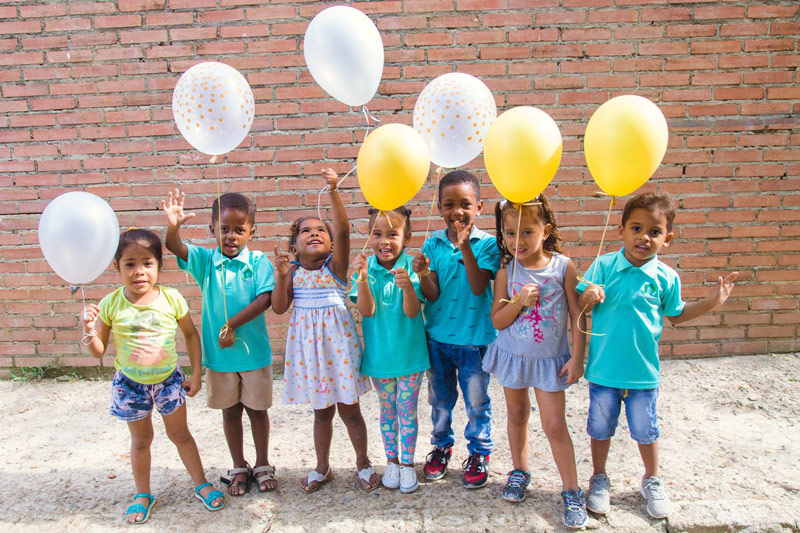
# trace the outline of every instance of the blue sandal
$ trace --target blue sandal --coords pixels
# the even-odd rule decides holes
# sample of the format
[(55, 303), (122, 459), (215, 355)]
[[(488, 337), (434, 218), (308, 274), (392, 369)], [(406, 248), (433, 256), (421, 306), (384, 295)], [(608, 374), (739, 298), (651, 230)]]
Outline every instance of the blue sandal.
[[(212, 486), (211, 482), (207, 482), (194, 488), (195, 497), (201, 500), (201, 501), (208, 510), (214, 512), (222, 509), (225, 505), (225, 496), (220, 490), (213, 490), (204, 498), (200, 493), (200, 491), (207, 486)], [(222, 498), (222, 503), (217, 506), (214, 506), (210, 503), (219, 498)]]
[(131, 504), (127, 509), (125, 514), (126, 520), (129, 515), (141, 513), (144, 515), (141, 521), (127, 522), (133, 525), (144, 524), (149, 518), (150, 513), (156, 502), (156, 498), (152, 494), (146, 493), (139, 493), (134, 496), (134, 500), (141, 498), (148, 498), (148, 503), (147, 507), (141, 504)]

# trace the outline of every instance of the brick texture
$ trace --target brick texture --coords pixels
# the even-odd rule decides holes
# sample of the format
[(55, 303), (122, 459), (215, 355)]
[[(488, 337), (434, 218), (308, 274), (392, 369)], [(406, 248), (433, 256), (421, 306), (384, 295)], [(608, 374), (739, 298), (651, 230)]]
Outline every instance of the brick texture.
[[(564, 161), (550, 188), (568, 252), (585, 270), (598, 250), (607, 201), (597, 197), (582, 154), (582, 136), (592, 111), (613, 96), (634, 92), (655, 100), (668, 118), (671, 137), (665, 162), (644, 189), (670, 192), (680, 204), (675, 241), (663, 259), (680, 270), (687, 300), (707, 295), (718, 275), (735, 269), (741, 272), (734, 294), (722, 310), (679, 327), (666, 326), (662, 342), (663, 357), (717, 356), (800, 350), (800, 123), (798, 1), (658, 0), (406, 0), (358, 3), (382, 31), (387, 57), (382, 83), (369, 108), (384, 122), (409, 122), (417, 94), (434, 76), (454, 70), (477, 74), (492, 88), (500, 112), (516, 105), (536, 105), (555, 117), (564, 138)], [(65, 365), (110, 365), (111, 356), (99, 363), (80, 350), (77, 315), (82, 303), (44, 262), (35, 232), (41, 212), (53, 197), (71, 190), (86, 190), (105, 198), (115, 209), (122, 225), (166, 229), (156, 203), (175, 185), (187, 191), (189, 205), (199, 215), (183, 235), (194, 242), (208, 244), (209, 207), (218, 188), (250, 194), (259, 205), (257, 236), (251, 247), (270, 252), (299, 213), (315, 213), (322, 166), (348, 171), (365, 132), (361, 115), (326, 96), (314, 83), (303, 63), (302, 40), (307, 23), (324, 6), (300, 1), (271, 4), (249, 0), (120, 0), (116, 2), (69, 2), (12, 1), (0, 8), (0, 171), (0, 367), (42, 365), (59, 358)], [(215, 166), (190, 148), (178, 133), (171, 116), (171, 92), (180, 74), (193, 64), (210, 59), (230, 63), (247, 77), (256, 95), (257, 116), (250, 135), (239, 148)], [(343, 193), (354, 226), (353, 246), (364, 243), (366, 205), (354, 178), (346, 180)], [(199, 291), (168, 254), (161, 281), (179, 288), (199, 313)], [(415, 198), (412, 248), (420, 247), (431, 190), (430, 183)], [(86, 298), (96, 302), (119, 282), (109, 270), (86, 289)], [(266, 315), (278, 362), (284, 345), (286, 318)], [(483, 179), (487, 214), (497, 198), (479, 159), (467, 165)], [(612, 228), (606, 250), (618, 248), (617, 232)], [(491, 215), (482, 216), (478, 226), (493, 231)], [(619, 223), (619, 205), (610, 220)]]

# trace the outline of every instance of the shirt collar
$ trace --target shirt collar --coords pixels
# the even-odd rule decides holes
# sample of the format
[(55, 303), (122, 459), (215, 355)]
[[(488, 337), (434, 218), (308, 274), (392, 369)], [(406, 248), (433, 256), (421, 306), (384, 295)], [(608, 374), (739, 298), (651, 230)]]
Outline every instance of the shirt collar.
[[(470, 234), (470, 243), (474, 243), (479, 241), (487, 236), (488, 234), (478, 228), (473, 224)], [(445, 229), (433, 231), (433, 237), (438, 238), (453, 246), (449, 240), (447, 236), (447, 230)]]
[(617, 253), (616, 266), (616, 271), (620, 272), (629, 268), (638, 269), (647, 275), (652, 278), (657, 279), (658, 269), (658, 258), (656, 254), (646, 263), (637, 268), (624, 256), (624, 247)]
[(224, 261), (228, 263), (232, 261), (237, 261), (242, 263), (249, 266), (250, 253), (249, 249), (245, 246), (236, 257), (230, 258), (223, 256), (221, 252), (219, 247), (217, 247), (214, 252), (213, 261), (215, 267), (219, 267)]
[[(390, 271), (378, 263), (376, 255), (373, 254), (368, 261), (368, 267), (371, 275), (374, 273), (380, 276), (391, 275)], [(393, 268), (407, 268), (407, 254), (402, 250), (397, 259)]]

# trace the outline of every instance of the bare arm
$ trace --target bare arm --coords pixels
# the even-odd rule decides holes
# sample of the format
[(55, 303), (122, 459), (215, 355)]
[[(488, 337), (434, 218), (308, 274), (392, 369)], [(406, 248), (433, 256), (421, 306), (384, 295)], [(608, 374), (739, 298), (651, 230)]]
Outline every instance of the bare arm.
[(358, 273), (358, 285), (356, 306), (363, 317), (372, 317), (375, 312), (375, 303), (368, 280), (368, 266), (366, 256), (362, 253), (357, 256), (354, 260), (353, 267), (355, 272)]
[(520, 288), (516, 295), (512, 297), (508, 294), (507, 285), (508, 268), (501, 268), (496, 277), (495, 286), (495, 293), (491, 313), (492, 323), (496, 329), (504, 329), (508, 327), (513, 323), (524, 308), (536, 305), (538, 301), (539, 295), (538, 286), (534, 283), (526, 284)]
[(183, 387), (187, 389), (187, 395), (191, 397), (195, 396), (200, 390), (202, 386), (202, 379), (201, 360), (202, 350), (200, 337), (188, 311), (182, 318), (178, 320), (178, 324), (183, 333), (192, 370), (191, 374), (186, 380)]
[(420, 288), (427, 301), (432, 302), (436, 301), (439, 296), (439, 287), (437, 275), (435, 271), (430, 270), (430, 259), (420, 252), (414, 258), (412, 264), (412, 269), (419, 275), (420, 281)]
[(605, 296), (603, 288), (594, 284), (590, 284), (583, 292), (578, 299), (578, 303), (581, 309), (586, 313), (590, 313), (595, 305), (599, 303), (603, 303)]
[(105, 354), (108, 344), (110, 329), (102, 320), (98, 318), (99, 312), (99, 307), (95, 304), (87, 304), (81, 315), (81, 322), (84, 334), (87, 335), (94, 333), (87, 347), (92, 356), (99, 359)]
[(331, 269), (336, 276), (340, 279), (346, 280), (349, 263), (350, 251), (350, 224), (343, 204), (337, 189), (337, 183), (338, 177), (332, 169), (324, 169), (323, 175), (327, 183), (331, 205), (333, 228), (334, 235), (333, 242), (333, 257), (331, 263)]
[(421, 309), (421, 305), (407, 271), (401, 267), (392, 271), (395, 275), (395, 281), (398, 287), (402, 290), (403, 296), (403, 300), (402, 304), (404, 314), (410, 318), (413, 318), (417, 316)]
[(720, 276), (717, 281), (717, 285), (711, 295), (698, 301), (687, 303), (679, 316), (669, 317), (671, 323), (678, 324), (694, 319), (722, 305), (727, 300), (738, 277), (738, 272), (733, 272), (724, 278)]
[(229, 319), (228, 324), (230, 329), (236, 329), (249, 322), (257, 317), (268, 309), (271, 303), (271, 299), (272, 291), (268, 291), (258, 295), (252, 302), (238, 313)]
[(577, 268), (573, 261), (569, 261), (567, 268), (564, 283), (572, 332), (572, 354), (571, 361), (574, 360), (574, 366), (567, 364), (567, 368), (571, 371), (568, 377), (568, 383), (573, 383), (577, 381), (583, 373), (583, 363), (585, 354), (586, 340), (586, 316), (581, 312), (582, 308), (579, 303), (579, 298), (576, 289), (578, 283), (577, 278)]
[(292, 272), (294, 267), (290, 263), (290, 256), (286, 253), (280, 251), (277, 244), (274, 249), (275, 257), (275, 286), (271, 296), (271, 304), (274, 312), (279, 315), (285, 313), (288, 309), (293, 299)]
[(166, 200), (162, 200), (161, 205), (164, 212), (167, 218), (168, 225), (165, 242), (168, 250), (184, 261), (188, 260), (188, 248), (182, 240), (179, 233), (181, 225), (188, 220), (196, 216), (194, 213), (184, 213), (184, 208), (185, 194), (175, 189), (174, 193), (170, 192)]

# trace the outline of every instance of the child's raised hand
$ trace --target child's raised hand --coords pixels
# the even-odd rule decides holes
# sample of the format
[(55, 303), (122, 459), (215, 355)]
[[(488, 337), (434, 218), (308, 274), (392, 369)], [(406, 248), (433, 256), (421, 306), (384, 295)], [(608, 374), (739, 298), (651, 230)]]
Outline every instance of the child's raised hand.
[(474, 223), (471, 222), (465, 226), (462, 225), (460, 221), (455, 221), (454, 225), (455, 225), (457, 232), (457, 247), (463, 250), (464, 246), (469, 246), (469, 238)]
[(429, 268), (430, 264), (430, 259), (423, 254), (419, 252), (414, 258), (412, 262), (412, 269), (415, 273), (419, 274), (425, 271)]
[(170, 192), (166, 200), (162, 200), (161, 203), (162, 209), (167, 216), (168, 226), (173, 228), (178, 227), (191, 218), (195, 217), (195, 213), (185, 213), (184, 209), (185, 193), (182, 193), (176, 188), (174, 192)]
[(367, 279), (368, 273), (368, 261), (365, 253), (359, 253), (355, 258), (352, 264), (354, 272), (357, 274), (356, 278), (360, 281)]
[(728, 298), (732, 290), (735, 285), (734, 281), (738, 278), (739, 272), (733, 272), (724, 278), (722, 276), (718, 277), (717, 284), (711, 296), (711, 298), (715, 305), (717, 307), (723, 304)]
[(289, 254), (279, 250), (279, 246), (276, 244), (274, 248), (275, 259), (274, 257), (275, 266), (274, 264), (276, 270), (279, 275), (287, 275), (291, 267), (291, 258)]
[(408, 271), (402, 268), (392, 269), (391, 272), (395, 277), (395, 282), (398, 288), (405, 291), (408, 290), (413, 290), (413, 285), (410, 279)]
[(566, 372), (567, 376), (567, 384), (570, 385), (575, 383), (584, 375), (584, 368), (583, 363), (578, 357), (571, 357), (568, 361), (562, 368), (559, 373), (559, 376), (563, 376)]
[(91, 332), (95, 330), (95, 325), (100, 311), (99, 307), (95, 304), (90, 303), (85, 306), (81, 314), (81, 320), (83, 327), (85, 333)]
[(330, 168), (325, 168), (322, 173), (324, 179), (326, 183), (327, 190), (330, 192), (336, 191), (338, 184), (338, 175)]
[(190, 397), (194, 397), (201, 389), (202, 385), (201, 374), (198, 372), (193, 374), (186, 378), (182, 386), (186, 391), (186, 395)]

